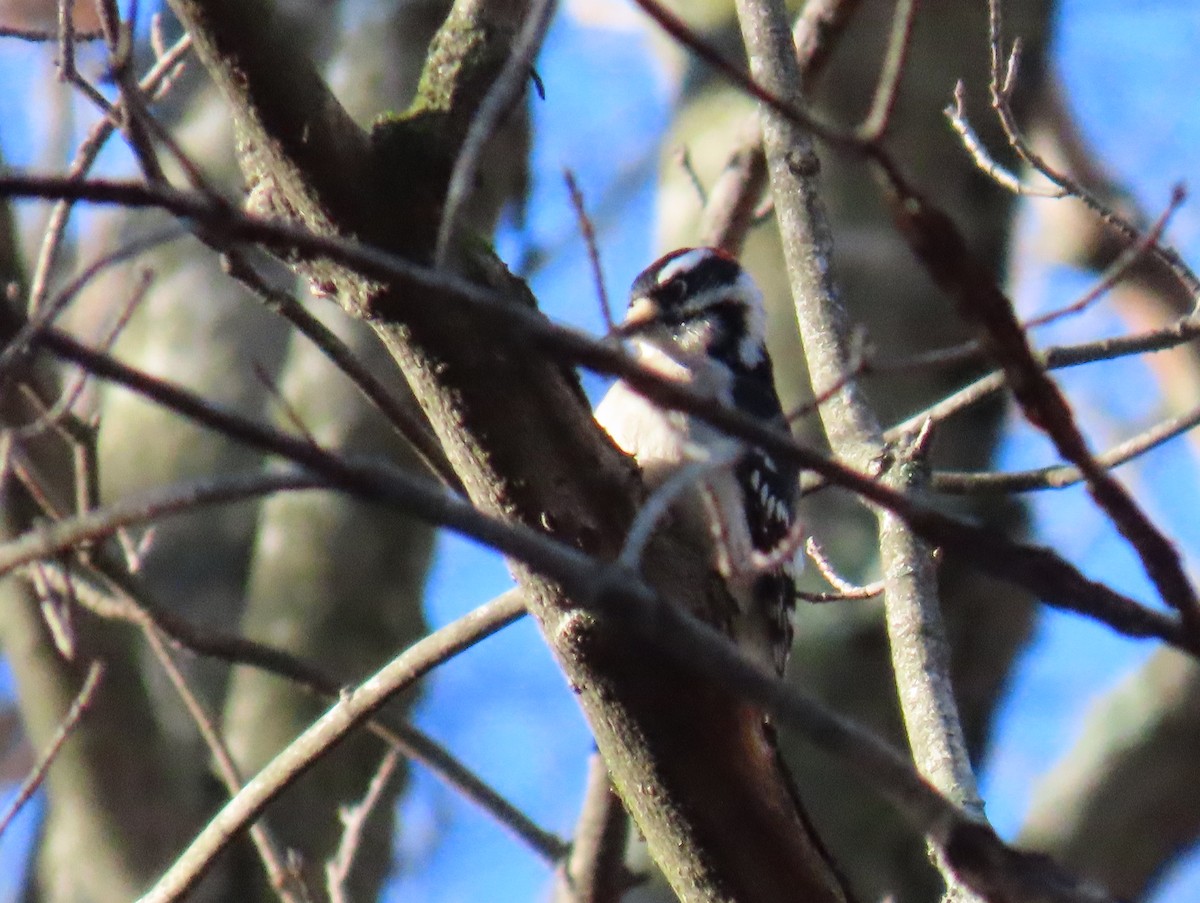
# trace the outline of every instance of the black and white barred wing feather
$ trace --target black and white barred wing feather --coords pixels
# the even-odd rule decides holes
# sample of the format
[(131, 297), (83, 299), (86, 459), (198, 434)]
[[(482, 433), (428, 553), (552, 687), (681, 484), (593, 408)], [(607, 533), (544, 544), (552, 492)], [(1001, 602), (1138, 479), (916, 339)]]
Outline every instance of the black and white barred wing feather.
[[(797, 534), (796, 516), (797, 470), (756, 448), (743, 446), (696, 418), (681, 412), (663, 410), (619, 381), (596, 409), (596, 418), (621, 448), (637, 459), (649, 489), (653, 490), (695, 459), (712, 461), (692, 493), (678, 505), (685, 517), (701, 518), (714, 536), (713, 562), (726, 578), (739, 609), (730, 620), (730, 633), (749, 654), (782, 673), (791, 644), (791, 613), (794, 603), (793, 571), (788, 546)], [(765, 315), (760, 291), (737, 261), (712, 248), (678, 250), (659, 259), (634, 280), (628, 314), (618, 330), (627, 338), (641, 363), (666, 378), (682, 382), (765, 423), (785, 425), (765, 340)]]

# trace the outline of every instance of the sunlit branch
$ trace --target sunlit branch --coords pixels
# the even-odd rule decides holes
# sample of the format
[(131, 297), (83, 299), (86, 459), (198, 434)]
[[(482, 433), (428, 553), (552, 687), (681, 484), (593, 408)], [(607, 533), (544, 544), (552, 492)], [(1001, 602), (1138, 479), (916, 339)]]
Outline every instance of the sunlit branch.
[[(878, 511), (880, 564), (885, 582), (884, 603), (891, 659), (910, 748), (920, 773), (948, 797), (975, 810), (972, 815), (985, 825), (950, 677), (948, 648), (940, 612), (932, 548), (914, 533), (915, 525), (892, 510)], [(854, 370), (849, 320), (833, 281), (833, 238), (817, 177), (821, 165), (810, 131), (801, 124), (762, 110), (763, 142), (791, 293), (812, 383), (833, 386)], [(794, 103), (799, 101), (801, 80), (790, 39), (782, 0), (736, 0), (738, 19), (755, 79)], [(833, 453), (863, 469), (884, 452), (879, 417), (857, 384), (851, 380), (819, 412)], [(879, 139), (886, 129), (903, 66), (915, 5), (899, 4), (887, 62), (867, 125)], [(920, 490), (920, 468), (907, 466), (905, 458), (915, 456), (916, 443), (908, 442), (909, 451), (895, 456), (895, 464), (883, 470), (878, 481), (894, 491)], [(895, 184), (901, 182), (874, 141), (863, 145)], [(941, 868), (952, 891), (959, 876), (951, 866)]]

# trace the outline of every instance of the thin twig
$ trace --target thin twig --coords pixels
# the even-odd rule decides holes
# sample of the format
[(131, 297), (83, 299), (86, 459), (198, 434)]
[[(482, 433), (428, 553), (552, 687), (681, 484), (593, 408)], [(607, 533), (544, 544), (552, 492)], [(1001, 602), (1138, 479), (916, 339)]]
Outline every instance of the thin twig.
[[(1049, 899), (1083, 901), (1109, 900), (1106, 896), (1087, 893), (1076, 880), (1040, 856), (1024, 854), (1005, 846), (991, 830), (963, 813), (914, 771), (908, 760), (876, 735), (828, 710), (743, 656), (723, 635), (663, 601), (647, 588), (623, 593), (610, 581), (611, 592), (604, 594), (603, 613), (648, 642), (679, 665), (731, 689), (772, 714), (777, 722), (797, 728), (813, 744), (841, 761), (895, 806), (902, 816), (943, 850), (956, 872), (973, 885), (992, 889), (996, 899)], [(426, 672), (430, 658), (441, 660), (460, 642), (461, 633), (478, 630), (461, 619), (415, 644), (355, 689), (344, 693), (340, 701), (267, 765), (240, 793), (216, 814), (156, 884), (141, 899), (141, 903), (165, 903), (178, 899), (198, 880), (231, 838), (251, 822), (272, 798), (298, 776), (323, 752), (359, 725), (390, 697)]]
[(1082, 312), (1123, 280), (1138, 263), (1160, 240), (1170, 219), (1187, 197), (1186, 189), (1181, 183), (1172, 187), (1171, 196), (1167, 206), (1146, 233), (1122, 252), (1106, 270), (1099, 281), (1081, 297), (1068, 305), (1025, 321), (1024, 328), (1029, 329), (1045, 325), (1067, 316)]
[(498, 130), (503, 120), (521, 97), (556, 7), (556, 0), (533, 0), (520, 30), (512, 44), (509, 56), (476, 111), (458, 154), (447, 186), (442, 218), (439, 225), (434, 259), (438, 268), (445, 267), (451, 243), (455, 237), (462, 208), (475, 181), (485, 147)]
[(42, 562), (34, 562), (30, 574), (42, 619), (56, 651), (63, 660), (70, 662), (75, 660), (78, 642), (74, 616), (74, 608), (76, 595), (75, 584), (68, 565), (64, 560), (62, 571), (61, 591), (56, 587), (52, 587), (48, 578), (47, 569)]
[[(24, 28), (5, 25), (0, 25), (0, 38), (12, 38), (35, 43), (50, 43), (60, 40), (60, 32), (42, 29)], [(73, 31), (72, 36), (75, 41), (94, 41), (103, 40), (103, 33), (99, 31)], [(70, 0), (66, 0), (66, 5), (70, 5)]]
[(41, 305), (26, 321), (0, 352), (0, 377), (25, 354), (32, 339), (39, 331), (52, 325), (89, 284), (107, 270), (160, 246), (177, 240), (188, 233), (178, 225), (172, 225), (135, 239), (103, 255), (86, 267), (49, 301)]
[(785, 99), (780, 93), (766, 86), (745, 72), (702, 38), (672, 11), (656, 0), (635, 0), (636, 4), (654, 20), (669, 36), (727, 79), (749, 96), (770, 108), (788, 121), (831, 143), (861, 153), (867, 153), (867, 147), (852, 132), (842, 132), (820, 121), (810, 113)]
[(58, 0), (57, 7), (58, 40), (59, 46), (59, 81), (66, 81), (68, 77), (67, 73), (75, 73), (75, 42), (76, 38), (73, 12), (74, 0)]
[(766, 164), (761, 145), (761, 133), (755, 118), (748, 126), (738, 146), (730, 156), (708, 195), (702, 212), (699, 233), (703, 244), (720, 248), (733, 256), (738, 256), (750, 230), (756, 222), (756, 207), (765, 187), (767, 178)]
[(731, 442), (727, 451), (722, 454), (700, 456), (675, 471), (650, 493), (639, 509), (628, 530), (625, 541), (617, 560), (624, 566), (635, 571), (639, 570), (642, 555), (655, 530), (672, 506), (687, 492), (700, 489), (707, 477), (715, 471), (733, 466), (745, 450), (738, 444)]
[(576, 824), (569, 855), (561, 865), (557, 876), (553, 903), (618, 903), (633, 880), (623, 865), (629, 818), (611, 783), (608, 771), (599, 753), (592, 753), (589, 758), (583, 803)]
[(815, 413), (819, 413), (822, 406), (834, 399), (853, 381), (872, 369), (871, 356), (866, 344), (866, 330), (856, 329), (851, 333), (846, 372), (842, 373), (828, 386), (817, 392), (811, 400), (786, 413), (784, 418), (789, 424)]
[(130, 497), (103, 508), (94, 509), (38, 527), (0, 546), (0, 575), (40, 559), (49, 558), (85, 543), (96, 543), (114, 534), (119, 529), (141, 525), (175, 515), (191, 512), (206, 506), (228, 504), (279, 492), (328, 488), (328, 483), (318, 475), (293, 471), (281, 473), (259, 472), (181, 484), (169, 490)]
[(797, 594), (810, 601), (822, 601), (864, 599), (872, 598), (882, 594), (886, 586), (883, 580), (860, 586), (847, 581), (838, 574), (814, 536), (809, 536), (805, 543), (805, 552), (814, 563), (818, 571), (827, 582), (836, 589), (836, 594), (820, 594), (818, 598), (811, 598), (819, 594), (804, 594)]
[[(65, 196), (55, 204), (48, 219), (30, 282), (29, 297), (27, 308), (30, 317), (36, 313), (49, 289), (49, 281), (63, 241), (74, 200)], [(191, 36), (185, 32), (166, 54), (162, 55), (141, 80), (141, 88), (156, 100), (162, 98), (170, 88), (185, 56), (191, 47)], [(84, 178), (108, 140), (116, 129), (116, 123), (105, 117), (95, 124), (80, 146), (66, 174), (72, 180)]]
[(51, 739), (46, 749), (0, 818), (0, 836), (2, 836), (16, 816), (41, 785), (55, 759), (90, 707), (104, 675), (104, 664), (96, 659), (89, 667), (81, 687)]
[[(152, 603), (147, 596), (100, 553), (92, 558), (106, 586), (94, 586), (92, 581), (81, 578), (75, 580), (76, 600), (98, 616), (132, 623), (143, 629), (159, 630), (177, 644), (195, 654), (264, 671), (290, 681), (328, 699), (337, 699), (347, 684), (308, 661), (279, 648), (193, 624), (177, 614)], [(451, 753), (404, 719), (385, 709), (368, 723), (368, 729), (407, 758), (427, 768), (436, 777), (495, 820), (514, 837), (549, 864), (557, 862), (567, 848), (563, 841), (537, 824), (457, 760)], [(511, 590), (488, 602), (485, 610), (491, 613), (482, 623), (476, 642), (525, 615), (524, 599), (519, 590)], [(52, 583), (58, 579), (54, 565), (46, 565), (43, 569)]]
[(393, 696), (421, 678), (431, 669), (476, 641), (482, 629), (497, 623), (507, 623), (509, 614), (506, 610), (499, 619), (494, 610), (477, 609), (415, 643), (357, 687), (346, 691), (327, 713), (317, 720), (264, 767), (200, 832), (185, 852), (142, 899), (142, 903), (164, 903), (178, 899), (201, 877), (214, 858), (240, 830), (244, 829), (276, 795), (296, 780), (334, 745), (367, 719)]
[[(1200, 320), (1189, 315), (1161, 328), (1142, 333), (1071, 345), (1055, 346), (1038, 353), (1038, 359), (1047, 370), (1063, 369), (1080, 365), (1169, 350), (1200, 337)], [(928, 419), (938, 423), (973, 406), (1006, 386), (1003, 372), (995, 371), (985, 375), (885, 431), (885, 439), (891, 441), (917, 429)], [(879, 371), (886, 371), (888, 364), (876, 366)]]
[[(230, 796), (234, 796), (242, 789), (243, 783), (240, 773), (211, 716), (189, 687), (158, 632), (153, 626), (147, 625), (143, 632), (148, 645), (177, 693), (210, 752), (218, 775)], [(248, 830), (253, 844), (266, 870), (271, 886), (285, 903), (301, 903), (309, 898), (300, 875), (288, 867), (285, 856), (265, 825), (260, 821), (250, 826)]]
[[(1120, 233), (1130, 244), (1138, 241), (1140, 229), (1070, 176), (1056, 170), (1029, 146), (1020, 130), (1011, 106), (1011, 99), (1016, 87), (1020, 53), (1020, 41), (1014, 41), (1005, 65), (1003, 47), (1002, 0), (989, 0), (989, 42), (992, 104), (1010, 145), (1027, 164), (1088, 207), (1104, 222)], [(1200, 279), (1173, 249), (1155, 243), (1150, 250), (1176, 277), (1192, 299), (1200, 301)]]
[[(1066, 464), (1023, 471), (1002, 473), (992, 472), (973, 473), (969, 472), (935, 471), (931, 477), (931, 487), (936, 491), (951, 494), (963, 494), (980, 492), (995, 493), (1016, 493), (1065, 488), (1082, 482), (1084, 478), (1078, 467)], [(1107, 469), (1112, 469), (1133, 460), (1200, 425), (1200, 405), (1177, 416), (1165, 420), (1094, 457), (1098, 465)]]
[(119, 102), (109, 113), (117, 117), (128, 144), (145, 176), (151, 182), (166, 183), (166, 176), (157, 154), (152, 133), (156, 124), (146, 108), (145, 94), (133, 71), (133, 39), (131, 23), (122, 19), (116, 0), (96, 0), (109, 52), (109, 73), (119, 92)]
[(354, 861), (361, 844), (362, 834), (370, 817), (383, 798), (383, 793), (400, 763), (399, 751), (394, 748), (385, 753), (360, 802), (341, 808), (340, 817), (343, 824), (343, 832), (337, 849), (325, 866), (326, 888), (331, 903), (349, 903), (347, 884)]
[[(575, 350), (591, 349), (589, 364), (610, 363), (606, 370), (658, 403), (696, 414), (725, 431), (819, 474), (904, 518), (933, 545), (952, 549), (987, 572), (1029, 588), (1049, 604), (1092, 615), (1131, 635), (1155, 635), (1188, 649), (1175, 622), (1088, 578), (1051, 550), (1014, 542), (1001, 534), (943, 514), (880, 483), (877, 478), (819, 454), (796, 442), (791, 436), (717, 403), (709, 396), (640, 368), (608, 345), (588, 340), (579, 342)], [(149, 376), (88, 349), (66, 336), (50, 330), (37, 339), (56, 355), (87, 367), (93, 374), (120, 383), (169, 408), (254, 447), (287, 458), (326, 477), (332, 486), (377, 503), (398, 505), (413, 514), (471, 536), (548, 573), (560, 574), (585, 594), (595, 593), (594, 575), (580, 567), (579, 554), (530, 529), (493, 518), (410, 475), (373, 464), (349, 462), (251, 420), (215, 408), (185, 390)], [(569, 331), (560, 331), (560, 337), (575, 336)]]
[[(68, 416), (87, 384), (87, 374), (80, 373), (59, 390), (59, 397), (48, 407), (35, 391), (30, 390), (31, 400), (44, 411), (37, 419), (12, 430), (12, 434), (19, 439), (32, 438), (51, 428), (57, 429), (80, 454), (83, 449), (91, 449), (95, 443), (95, 429), (87, 428), (81, 436), (78, 429), (82, 424), (77, 420), (68, 423)], [(99, 339), (98, 348), (106, 352), (111, 350), (117, 339), (147, 295), (154, 279), (154, 272), (144, 268), (136, 278), (132, 291), (108, 330)], [(99, 495), (95, 475), (77, 470), (77, 490), (86, 487), (86, 491), (76, 491), (77, 502), (82, 505), (85, 500), (95, 500)], [(4, 370), (3, 360), (4, 354), (0, 354), (0, 374)], [(29, 389), (28, 384), (22, 384), (22, 389)], [(81, 468), (87, 462), (80, 461)]]
[(1185, 572), (1177, 549), (1147, 514), (1131, 493), (1095, 460), (1069, 402), (1032, 349), (1011, 302), (998, 286), (988, 266), (974, 257), (948, 215), (910, 189), (902, 196), (892, 198), (892, 212), (902, 233), (935, 282), (952, 298), (961, 318), (976, 329), (990, 355), (1004, 368), (1005, 380), (1027, 420), (1047, 436), (1063, 459), (1075, 465), (1086, 478), (1089, 494), (1137, 554), (1144, 569), (1163, 601), (1179, 612), (1190, 646), (1200, 650), (1200, 597)]
[(1016, 175), (1003, 166), (993, 158), (967, 119), (965, 107), (965, 84), (960, 80), (955, 84), (953, 104), (945, 108), (944, 114), (959, 137), (968, 155), (978, 168), (999, 185), (1017, 195), (1029, 197), (1063, 198), (1070, 193), (1061, 187), (1027, 185)]
[(886, 54), (869, 112), (856, 131), (859, 138), (864, 144), (879, 144), (886, 135), (899, 94), (899, 90), (907, 58), (918, 5), (917, 0), (897, 0)]
[(231, 248), (221, 255), (222, 266), (228, 274), (261, 300), (268, 309), (284, 318), (321, 351), (351, 382), (411, 447), (433, 475), (461, 495), (465, 490), (421, 413), (404, 404), (339, 337), (289, 293), (270, 285), (242, 253)]
[(584, 239), (587, 250), (597, 297), (607, 333), (612, 331), (615, 326), (614, 318), (603, 275), (595, 229), (587, 212), (583, 195), (572, 172), (568, 169), (564, 171), (564, 177), (579, 226), (580, 232)]
[(674, 160), (683, 172), (692, 188), (702, 208), (707, 206), (709, 202), (709, 194), (693, 163), (689, 150), (686, 146), (679, 146), (673, 155)]

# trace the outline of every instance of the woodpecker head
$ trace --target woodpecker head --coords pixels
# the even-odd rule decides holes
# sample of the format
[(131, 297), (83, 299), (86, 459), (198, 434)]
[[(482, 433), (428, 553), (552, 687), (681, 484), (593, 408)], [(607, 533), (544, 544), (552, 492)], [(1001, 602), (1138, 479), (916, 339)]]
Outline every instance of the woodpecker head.
[(616, 333), (639, 343), (643, 342), (674, 356), (704, 355), (739, 369), (754, 369), (765, 359), (765, 316), (761, 292), (736, 260), (718, 249), (702, 247), (676, 250), (662, 257), (645, 269), (633, 282), (628, 312)]

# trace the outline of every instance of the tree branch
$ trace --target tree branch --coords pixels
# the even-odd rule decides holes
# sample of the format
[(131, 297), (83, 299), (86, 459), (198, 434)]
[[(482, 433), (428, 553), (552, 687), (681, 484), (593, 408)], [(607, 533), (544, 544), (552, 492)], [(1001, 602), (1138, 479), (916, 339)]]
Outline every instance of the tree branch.
[[(931, 549), (916, 539), (911, 524), (881, 512), (880, 547), (892, 658), (910, 744), (920, 771), (950, 798), (972, 805), (980, 824), (985, 824), (949, 677), (948, 647), (941, 621)], [(832, 238), (815, 177), (819, 168), (810, 132), (764, 108), (763, 136), (776, 212), (805, 355), (814, 386), (836, 385), (852, 367), (848, 320), (832, 280)], [(737, 7), (754, 79), (793, 108), (801, 106), (800, 78), (782, 4), (763, 0), (738, 0)], [(876, 416), (854, 382), (847, 382), (819, 411), (834, 454), (864, 470), (882, 455), (882, 432)], [(878, 138), (884, 132), (911, 22), (911, 10), (898, 16), (895, 72), (883, 82), (867, 126)], [(919, 480), (917, 468), (900, 466), (882, 477), (885, 484), (898, 489)], [(942, 865), (949, 885), (957, 880), (953, 869)]]
[[(662, 406), (693, 412), (723, 430), (813, 471), (901, 517), (930, 544), (954, 550), (985, 572), (1030, 589), (1049, 604), (1095, 617), (1131, 636), (1158, 636), (1183, 649), (1189, 648), (1178, 623), (1087, 577), (1049, 549), (1013, 542), (1001, 534), (946, 515), (884, 485), (876, 479), (816, 453), (786, 435), (736, 411), (722, 407), (700, 393), (643, 369), (619, 352), (535, 317), (528, 320), (532, 335), (551, 336), (595, 369), (615, 373)], [(561, 573), (563, 547), (530, 530), (504, 531), (502, 524), (402, 473), (334, 458), (308, 443), (215, 408), (183, 390), (140, 373), (88, 349), (61, 333), (46, 331), (36, 339), (60, 357), (80, 364), (99, 377), (117, 381), (176, 411), (260, 449), (283, 456), (326, 477), (332, 486), (379, 502), (394, 503), (431, 522), (461, 530), (550, 574)], [(500, 308), (508, 315), (518, 309)]]

